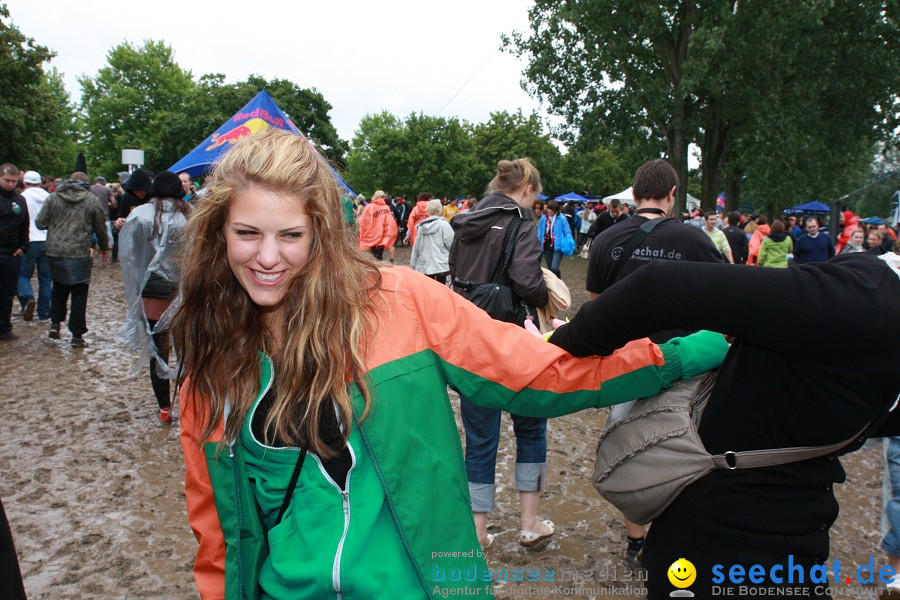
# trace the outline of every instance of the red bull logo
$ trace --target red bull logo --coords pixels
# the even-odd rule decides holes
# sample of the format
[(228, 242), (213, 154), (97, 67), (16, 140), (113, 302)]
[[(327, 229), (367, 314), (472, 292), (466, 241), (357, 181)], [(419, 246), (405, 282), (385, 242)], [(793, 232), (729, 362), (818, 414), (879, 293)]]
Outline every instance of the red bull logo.
[(213, 142), (206, 149), (207, 152), (228, 143), (233, 144), (242, 139), (251, 136), (263, 129), (270, 127), (270, 125), (260, 118), (253, 118), (241, 125), (240, 125), (222, 134), (213, 134), (210, 141)]

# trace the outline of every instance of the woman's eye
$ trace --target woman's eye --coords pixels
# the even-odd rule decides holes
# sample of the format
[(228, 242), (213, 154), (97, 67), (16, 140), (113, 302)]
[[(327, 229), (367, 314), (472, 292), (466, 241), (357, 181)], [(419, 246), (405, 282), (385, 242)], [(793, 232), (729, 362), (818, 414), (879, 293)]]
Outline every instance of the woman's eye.
[(247, 230), (236, 230), (235, 234), (241, 237), (250, 237), (256, 234), (256, 232), (255, 231)]
[(288, 232), (284, 234), (284, 238), (291, 240), (298, 240), (302, 238), (304, 234), (303, 232)]

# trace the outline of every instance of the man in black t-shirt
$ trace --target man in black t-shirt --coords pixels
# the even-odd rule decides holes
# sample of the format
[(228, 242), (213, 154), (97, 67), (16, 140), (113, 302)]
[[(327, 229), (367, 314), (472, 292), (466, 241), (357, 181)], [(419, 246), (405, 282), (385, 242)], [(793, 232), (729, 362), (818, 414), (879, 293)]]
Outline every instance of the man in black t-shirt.
[[(633, 192), (637, 209), (634, 217), (606, 230), (594, 239), (591, 249), (586, 284), (591, 300), (615, 283), (611, 279), (616, 263), (621, 257), (623, 248), (642, 225), (651, 219), (663, 218), (673, 210), (677, 175), (669, 163), (662, 160), (655, 160), (644, 164), (638, 170), (635, 177)], [(723, 262), (722, 256), (702, 230), (686, 225), (677, 220), (669, 220), (658, 225), (632, 253), (616, 278), (620, 280), (647, 263), (657, 260), (683, 260), (697, 262)]]
[(734, 212), (726, 214), (726, 220), (727, 224), (723, 231), (731, 248), (734, 264), (742, 265), (745, 264), (749, 254), (748, 241), (747, 236), (741, 227), (741, 218), (739, 212)]
[[(660, 223), (652, 230), (628, 258), (622, 258), (623, 250), (642, 225), (650, 220), (664, 218), (674, 209), (674, 195), (678, 180), (677, 173), (667, 161), (656, 159), (641, 166), (636, 173), (633, 188), (633, 193), (637, 209), (634, 216), (604, 231), (595, 237), (591, 245), (586, 282), (586, 288), (592, 301), (612, 285), (650, 262), (663, 260), (722, 263), (724, 259), (713, 243), (703, 231), (674, 219), (670, 219)], [(645, 528), (624, 519), (628, 538), (625, 560), (630, 567), (638, 567), (645, 534)], [(688, 332), (667, 329), (650, 336), (653, 341), (659, 343)], [(613, 281), (613, 276), (618, 260), (627, 260)]]

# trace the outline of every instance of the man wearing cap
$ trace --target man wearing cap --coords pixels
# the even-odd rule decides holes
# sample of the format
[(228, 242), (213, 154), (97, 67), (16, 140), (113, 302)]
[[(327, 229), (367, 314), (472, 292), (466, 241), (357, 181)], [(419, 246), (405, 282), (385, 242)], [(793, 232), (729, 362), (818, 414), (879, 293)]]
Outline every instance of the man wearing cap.
[[(107, 186), (107, 182), (105, 178), (99, 176), (95, 178), (90, 190), (100, 201), (101, 210), (103, 211), (107, 229), (108, 239), (112, 240), (112, 227), (109, 219), (111, 211), (114, 212), (117, 205), (115, 197), (111, 189)], [(105, 258), (102, 258), (102, 265), (106, 266)]]
[(27, 204), (24, 198), (15, 191), (19, 180), (19, 169), (10, 163), (0, 164), (0, 341), (13, 341), (19, 338), (12, 331), (11, 318), (13, 298), (16, 294), (21, 260), (28, 247), (29, 222)]
[(48, 231), (46, 251), (49, 261), (53, 284), (50, 314), (51, 323), (49, 334), (50, 339), (60, 339), (60, 323), (66, 319), (67, 307), (70, 294), (72, 299), (68, 327), (72, 335), (71, 347), (80, 348), (87, 345), (82, 336), (87, 331), (86, 320), (86, 308), (91, 272), (91, 235), (96, 233), (102, 257), (108, 252), (108, 238), (99, 200), (90, 191), (87, 175), (76, 171), (51, 194), (35, 221), (37, 228)]
[[(23, 177), (24, 189), (22, 195), (27, 203), (29, 219), (29, 246), (22, 258), (18, 283), (18, 298), (22, 308), (24, 321), (31, 321), (37, 308), (38, 319), (45, 320), (49, 318), (52, 288), (52, 280), (48, 260), (45, 253), (47, 233), (35, 227), (35, 220), (50, 194), (41, 188), (42, 178), (36, 171), (27, 171)], [(37, 266), (38, 280), (38, 300), (35, 304), (35, 295), (30, 280)]]

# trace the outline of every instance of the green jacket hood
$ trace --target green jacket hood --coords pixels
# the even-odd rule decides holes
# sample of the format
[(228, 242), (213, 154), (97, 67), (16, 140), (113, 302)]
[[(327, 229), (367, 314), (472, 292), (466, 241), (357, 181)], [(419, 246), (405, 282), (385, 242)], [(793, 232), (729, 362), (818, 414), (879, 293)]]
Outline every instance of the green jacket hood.
[(65, 180), (56, 191), (57, 195), (69, 204), (77, 204), (83, 202), (88, 198), (93, 196), (86, 184), (72, 180)]

